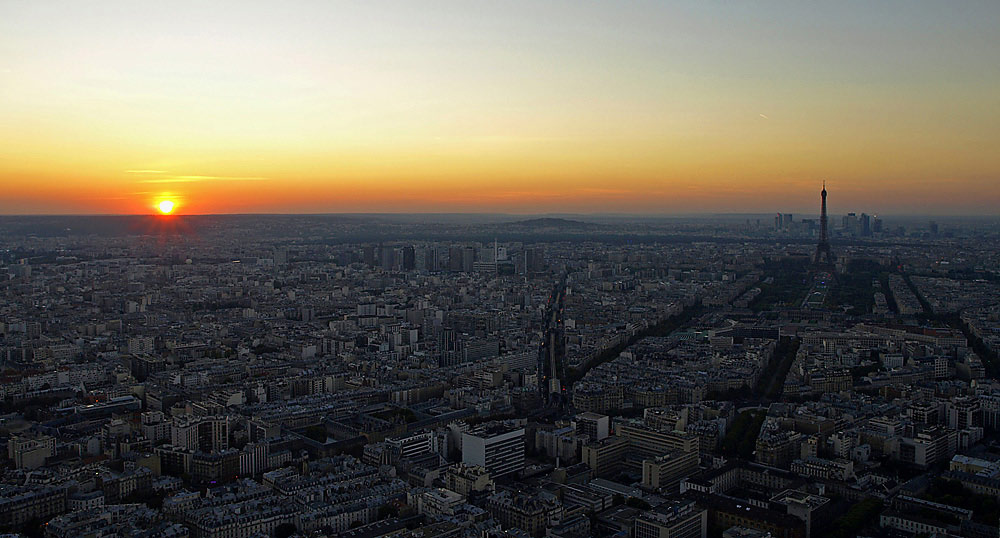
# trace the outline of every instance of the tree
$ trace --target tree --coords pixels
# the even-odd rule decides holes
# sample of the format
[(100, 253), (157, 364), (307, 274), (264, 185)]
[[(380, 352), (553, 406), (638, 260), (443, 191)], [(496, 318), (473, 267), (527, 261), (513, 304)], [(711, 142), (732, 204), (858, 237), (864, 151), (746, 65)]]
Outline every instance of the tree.
[(288, 538), (298, 532), (297, 528), (294, 524), (290, 523), (283, 523), (278, 525), (275, 529), (274, 533), (276, 538)]
[(392, 504), (386, 504), (378, 508), (377, 518), (378, 520), (386, 519), (392, 517), (397, 517), (399, 513), (398, 507)]
[(318, 442), (322, 443), (326, 441), (327, 437), (327, 433), (325, 428), (321, 425), (312, 425), (305, 429), (304, 435)]
[(881, 500), (873, 497), (870, 497), (854, 505), (843, 515), (831, 523), (827, 535), (834, 538), (846, 538), (857, 535), (860, 530), (869, 525), (874, 523), (883, 508), (883, 504)]

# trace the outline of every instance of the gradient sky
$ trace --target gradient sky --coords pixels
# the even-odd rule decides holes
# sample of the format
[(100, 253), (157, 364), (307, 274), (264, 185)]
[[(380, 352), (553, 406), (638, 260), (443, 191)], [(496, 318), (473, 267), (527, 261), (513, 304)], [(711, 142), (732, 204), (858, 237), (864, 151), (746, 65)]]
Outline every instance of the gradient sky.
[(828, 180), (831, 212), (997, 214), (1000, 192), (1000, 1), (684, 2), (490, 1), (145, 2), (0, 0), (0, 213), (149, 213), (160, 198), (173, 198), (184, 213), (315, 212), (606, 212), (651, 213), (817, 211), (820, 180)]

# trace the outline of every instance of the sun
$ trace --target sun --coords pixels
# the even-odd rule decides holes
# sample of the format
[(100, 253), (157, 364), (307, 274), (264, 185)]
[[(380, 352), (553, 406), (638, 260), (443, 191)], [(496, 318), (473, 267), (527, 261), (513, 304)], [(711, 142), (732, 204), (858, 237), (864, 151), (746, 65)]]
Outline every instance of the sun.
[(175, 205), (173, 201), (169, 200), (164, 200), (159, 202), (158, 207), (159, 211), (163, 214), (170, 214), (174, 209)]

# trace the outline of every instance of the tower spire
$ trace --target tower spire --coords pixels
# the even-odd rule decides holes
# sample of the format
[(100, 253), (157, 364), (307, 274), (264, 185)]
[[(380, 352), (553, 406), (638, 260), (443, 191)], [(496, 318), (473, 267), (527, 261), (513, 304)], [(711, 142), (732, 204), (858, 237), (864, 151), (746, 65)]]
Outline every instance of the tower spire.
[(833, 265), (834, 258), (829, 245), (828, 236), (827, 200), (827, 191), (825, 187), (825, 179), (824, 179), (821, 194), (821, 210), (820, 233), (820, 238), (817, 247), (814, 259), (814, 263), (818, 264)]

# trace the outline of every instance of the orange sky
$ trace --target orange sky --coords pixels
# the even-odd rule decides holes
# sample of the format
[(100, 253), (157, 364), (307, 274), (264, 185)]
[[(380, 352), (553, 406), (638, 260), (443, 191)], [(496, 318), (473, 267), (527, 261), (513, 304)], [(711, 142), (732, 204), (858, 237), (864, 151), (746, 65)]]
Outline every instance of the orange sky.
[(1000, 3), (963, 3), (961, 9), (939, 5), (840, 3), (820, 8), (777, 2), (731, 7), (702, 2), (638, 2), (623, 10), (610, 4), (569, 2), (411, 2), (187, 3), (101, 2), (91, 5), (12, 1), (0, 21), (0, 213), (151, 213), (160, 199), (174, 199), (179, 213), (388, 212), (585, 212), (652, 213), (816, 211), (820, 181), (828, 180), (831, 212), (994, 214), (1000, 198), (1000, 47), (994, 27)]

